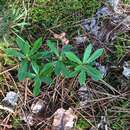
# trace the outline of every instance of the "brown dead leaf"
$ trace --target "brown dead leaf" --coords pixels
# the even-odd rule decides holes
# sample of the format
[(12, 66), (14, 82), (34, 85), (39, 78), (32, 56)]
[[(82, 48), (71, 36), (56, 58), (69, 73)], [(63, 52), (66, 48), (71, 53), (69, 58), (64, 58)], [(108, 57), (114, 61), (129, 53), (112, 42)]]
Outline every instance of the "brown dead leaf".
[(70, 107), (68, 110), (62, 109), (64, 108), (60, 108), (55, 112), (54, 117), (54, 118), (52, 126), (52, 130), (71, 130), (72, 129), (74, 125), (75, 119), (77, 119), (77, 117), (74, 113), (74, 112)]
[(58, 40), (60, 40), (63, 44), (67, 45), (69, 42), (69, 41), (66, 37), (66, 33), (64, 32), (60, 34), (53, 33), (53, 37)]

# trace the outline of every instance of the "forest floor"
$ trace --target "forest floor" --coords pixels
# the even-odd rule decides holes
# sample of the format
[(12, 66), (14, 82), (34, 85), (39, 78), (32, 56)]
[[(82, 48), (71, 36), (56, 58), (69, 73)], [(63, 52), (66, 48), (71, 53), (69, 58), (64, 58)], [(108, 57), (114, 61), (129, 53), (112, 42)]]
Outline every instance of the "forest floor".
[(0, 130), (73, 130), (130, 130), (130, 0), (61, 0), (13, 0), (1, 0), (0, 3)]

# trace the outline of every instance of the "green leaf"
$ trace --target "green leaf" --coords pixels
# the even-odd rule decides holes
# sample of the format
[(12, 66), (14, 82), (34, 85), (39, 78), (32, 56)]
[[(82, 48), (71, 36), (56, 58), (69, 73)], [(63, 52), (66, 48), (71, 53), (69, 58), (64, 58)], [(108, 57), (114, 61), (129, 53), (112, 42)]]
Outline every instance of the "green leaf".
[(54, 82), (53, 81), (50, 77), (42, 77), (40, 78), (42, 82), (47, 83), (45, 84), (49, 85)]
[(32, 79), (36, 76), (34, 73), (28, 72), (27, 74), (27, 78), (28, 76), (31, 80)]
[(69, 71), (63, 63), (62, 64), (62, 72), (66, 78), (68, 76), (70, 72)]
[(61, 73), (63, 73), (65, 77), (68, 75), (69, 75), (69, 71), (67, 70), (65, 65), (60, 61), (57, 61), (56, 63), (55, 70), (55, 74), (58, 75)]
[(24, 49), (24, 44), (27, 42), (25, 41), (19, 36), (17, 36), (16, 41), (17, 44), (20, 50), (21, 48), (22, 52)]
[(50, 48), (53, 53), (55, 53), (55, 55), (59, 57), (59, 52), (57, 48), (55, 47), (55, 43), (49, 40), (47, 42), (48, 47)]
[(28, 69), (28, 61), (24, 60), (20, 63), (20, 67), (18, 71), (18, 79), (20, 80), (24, 80), (26, 78)]
[(45, 64), (45, 65), (41, 71), (40, 70), (40, 75), (45, 76), (50, 76), (54, 69), (52, 68), (54, 68), (52, 63), (49, 63)]
[(71, 50), (72, 49), (72, 45), (65, 45), (63, 48), (62, 52), (67, 52)]
[(25, 56), (23, 54), (13, 49), (9, 48), (5, 50), (5, 53), (9, 56), (14, 57), (23, 58)]
[(90, 63), (94, 61), (102, 55), (104, 50), (102, 48), (97, 50), (96, 50), (90, 57), (87, 61), (87, 63)]
[(62, 64), (63, 66), (62, 62), (58, 61), (57, 60), (55, 67), (55, 74), (58, 75), (61, 73), (62, 69)]
[(39, 68), (38, 64), (34, 61), (32, 61), (32, 66), (33, 70), (37, 75), (39, 72)]
[(75, 70), (78, 72), (80, 72), (82, 68), (82, 67), (83, 66), (79, 65), (75, 67)]
[(42, 38), (40, 38), (35, 41), (33, 46), (30, 52), (30, 55), (32, 55), (37, 52), (40, 47), (42, 44)]
[(92, 51), (92, 44), (89, 44), (85, 50), (85, 52), (83, 58), (83, 63), (87, 63), (88, 58), (89, 58)]
[(86, 78), (86, 72), (83, 70), (81, 70), (80, 74), (79, 72), (79, 77), (78, 77), (80, 85), (81, 85), (85, 84)]
[(33, 92), (34, 96), (38, 96), (40, 93), (41, 81), (39, 77), (36, 77), (34, 80), (34, 85)]
[(100, 71), (93, 67), (89, 65), (87, 65), (86, 70), (88, 75), (92, 77), (93, 80), (99, 80), (103, 78), (103, 76)]
[(31, 57), (33, 58), (30, 58), (35, 60), (36, 59), (47, 58), (51, 56), (51, 53), (48, 51), (44, 51), (42, 52), (38, 52), (32, 56)]
[(73, 53), (71, 52), (65, 52), (66, 57), (71, 61), (76, 62), (74, 63), (82, 64), (81, 60)]
[(79, 72), (75, 70), (76, 71), (69, 72), (69, 75), (66, 76), (66, 78), (71, 78), (77, 76)]
[(28, 42), (23, 39), (19, 36), (17, 36), (16, 41), (18, 46), (25, 55), (29, 55), (28, 54), (30, 50), (30, 46)]

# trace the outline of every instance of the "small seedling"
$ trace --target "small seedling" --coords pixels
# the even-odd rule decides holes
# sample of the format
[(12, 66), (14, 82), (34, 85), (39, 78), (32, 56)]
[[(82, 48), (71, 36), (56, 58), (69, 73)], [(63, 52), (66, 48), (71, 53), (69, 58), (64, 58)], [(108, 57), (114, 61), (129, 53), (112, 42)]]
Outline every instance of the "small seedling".
[(18, 70), (18, 78), (19, 80), (23, 80), (28, 77), (34, 81), (34, 85), (33, 92), (35, 96), (39, 95), (40, 91), (40, 88), (43, 82), (47, 84), (53, 83), (52, 77), (54, 76), (58, 76), (62, 75), (66, 78), (74, 77), (78, 75), (78, 80), (81, 85), (85, 84), (85, 82), (87, 78), (87, 76), (91, 76), (93, 80), (99, 80), (103, 77), (100, 71), (93, 67), (95, 60), (101, 56), (103, 52), (103, 49), (100, 49), (96, 50), (92, 55), (92, 44), (89, 45), (86, 49), (83, 56), (83, 60), (81, 60), (71, 51), (72, 47), (73, 46), (67, 45), (63, 46), (63, 48), (60, 48), (56, 47), (56, 43), (52, 41), (48, 40), (47, 45), (49, 49), (49, 51), (44, 51), (40, 49), (40, 47), (42, 43), (42, 38), (40, 38), (34, 42), (33, 46), (26, 41), (22, 39), (19, 35), (16, 39), (16, 41), (18, 46), (18, 50), (10, 48), (6, 49), (5, 51), (8, 55), (12, 57), (16, 57), (20, 62), (20, 66)]
[(61, 50), (57, 48), (56, 47), (55, 43), (49, 40), (47, 43), (48, 47), (50, 48), (51, 52), (55, 54), (54, 58), (55, 57), (56, 58), (55, 61), (52, 62), (54, 67), (54, 71), (56, 75), (60, 75), (61, 73), (65, 76), (69, 75), (69, 70), (67, 69), (65, 57), (65, 52), (67, 52), (71, 50), (72, 48), (72, 46), (70, 45), (65, 45)]
[[(17, 50), (10, 48), (6, 49), (5, 51), (9, 56), (18, 58), (18, 59), (20, 62), (20, 66), (18, 70), (18, 78), (19, 80), (23, 80), (28, 77), (34, 80), (34, 90), (33, 88), (34, 95), (38, 95), (40, 93), (40, 89), (41, 83), (42, 81), (46, 81), (47, 83), (47, 77), (42, 78), (42, 75), (40, 71), (40, 66), (37, 64), (38, 60), (42, 59), (43, 57), (48, 55), (48, 52), (46, 51), (42, 52), (44, 51), (38, 51), (42, 43), (42, 38), (40, 38), (34, 42), (33, 46), (29, 46), (31, 45), (26, 41), (22, 39), (22, 38), (18, 36), (16, 39), (16, 42), (19, 48), (19, 50)], [(44, 73), (43, 71), (47, 71), (43, 66), (44, 70), (41, 71)]]
[[(16, 42), (20, 50), (19, 51), (11, 48), (6, 49), (5, 51), (9, 56), (13, 57), (17, 57), (19, 59), (20, 63), (20, 67), (18, 71), (18, 79), (20, 80), (24, 80), (27, 76), (28, 69), (30, 65), (30, 63), (35, 59), (36, 61), (35, 57), (41, 53), (39, 52), (37, 52), (40, 47), (42, 43), (42, 39), (40, 38), (34, 42), (34, 43), (33, 47), (30, 46), (28, 42), (23, 40), (21, 37), (17, 37), (16, 40)], [(38, 58), (40, 58), (39, 56)]]
[(103, 78), (103, 76), (99, 70), (97, 70), (94, 66), (93, 68), (93, 64), (97, 58), (99, 58), (103, 53), (103, 49), (99, 49), (97, 50), (92, 54), (91, 55), (92, 51), (92, 44), (89, 44), (87, 48), (86, 48), (84, 53), (83, 58), (82, 60), (77, 57), (73, 52), (67, 52), (65, 53), (67, 58), (71, 61), (77, 64), (75, 65), (74, 70), (70, 75), (74, 76), (78, 74), (78, 79), (81, 85), (85, 84), (85, 82), (87, 78), (87, 76), (91, 76), (93, 80), (99, 80)]

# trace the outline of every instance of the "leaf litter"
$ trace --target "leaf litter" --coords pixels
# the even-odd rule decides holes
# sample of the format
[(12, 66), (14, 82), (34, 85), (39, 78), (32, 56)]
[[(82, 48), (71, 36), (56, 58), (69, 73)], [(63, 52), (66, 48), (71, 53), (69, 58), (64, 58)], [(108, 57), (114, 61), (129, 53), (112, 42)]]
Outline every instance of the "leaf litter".
[(77, 118), (77, 117), (72, 109), (72, 108), (67, 109), (69, 110), (62, 109), (64, 108), (61, 108), (57, 109), (58, 110), (54, 113), (54, 117), (52, 126), (52, 130), (71, 130), (74, 126), (75, 121)]
[[(94, 17), (90, 19), (86, 19), (82, 20), (82, 26), (85, 31), (96, 38), (98, 44), (99, 43), (110, 44), (115, 39), (117, 34), (121, 32), (128, 32), (130, 29), (130, 17), (128, 11), (128, 9), (124, 9), (123, 5), (120, 0), (107, 0), (107, 6), (104, 6), (97, 10), (96, 14)], [(75, 121), (77, 117), (73, 110), (70, 108), (67, 110), (63, 108), (57, 108), (54, 114), (53, 121), (51, 125), (51, 129), (54, 130), (70, 130), (74, 127)], [(36, 125), (35, 119), (37, 114), (39, 117), (39, 113), (41, 113), (47, 108), (44, 108), (48, 105), (44, 103), (44, 100), (40, 99), (38, 101), (34, 102), (29, 106), (30, 108), (30, 112), (28, 111), (25, 112), (25, 115), (22, 115), (21, 118), (23, 120), (28, 124), (33, 127), (35, 123)], [(94, 94), (89, 91), (87, 87), (83, 86), (78, 90), (79, 102), (79, 106), (83, 109), (86, 107), (91, 105), (90, 103)], [(11, 111), (8, 112), (13, 112), (15, 107), (16, 107), (18, 99), (18, 97), (17, 93), (13, 92), (9, 92), (6, 96), (2, 101), (3, 106), (9, 104), (11, 105)], [(97, 125), (98, 130), (108, 130), (108, 124), (106, 118), (106, 116), (102, 116)], [(60, 34), (54, 34), (53, 37), (58, 40), (65, 44), (69, 44), (69, 40), (66, 37), (66, 33), (62, 33)], [(123, 70), (122, 74), (128, 79), (130, 78), (130, 68), (127, 62), (125, 62), (123, 66)], [(108, 70), (105, 66), (100, 64), (101, 63), (95, 63), (96, 67), (101, 71), (104, 76), (104, 78), (107, 74)], [(85, 43), (88, 39), (84, 36), (78, 36), (80, 37), (75, 37), (76, 43), (78, 44)], [(105, 104), (108, 101), (101, 102), (101, 106)], [(90, 128), (90, 130), (92, 130), (95, 128)]]
[(120, 0), (108, 0), (107, 2), (109, 6), (104, 6), (97, 10), (96, 15), (90, 19), (85, 19), (82, 21), (82, 25), (85, 31), (90, 34), (96, 37), (97, 41), (100, 43), (109, 44), (109, 42), (111, 42), (115, 39), (117, 34), (121, 32), (128, 32), (130, 29), (130, 15), (129, 17), (128, 12), (125, 12), (125, 9), (120, 5), (122, 5)]

